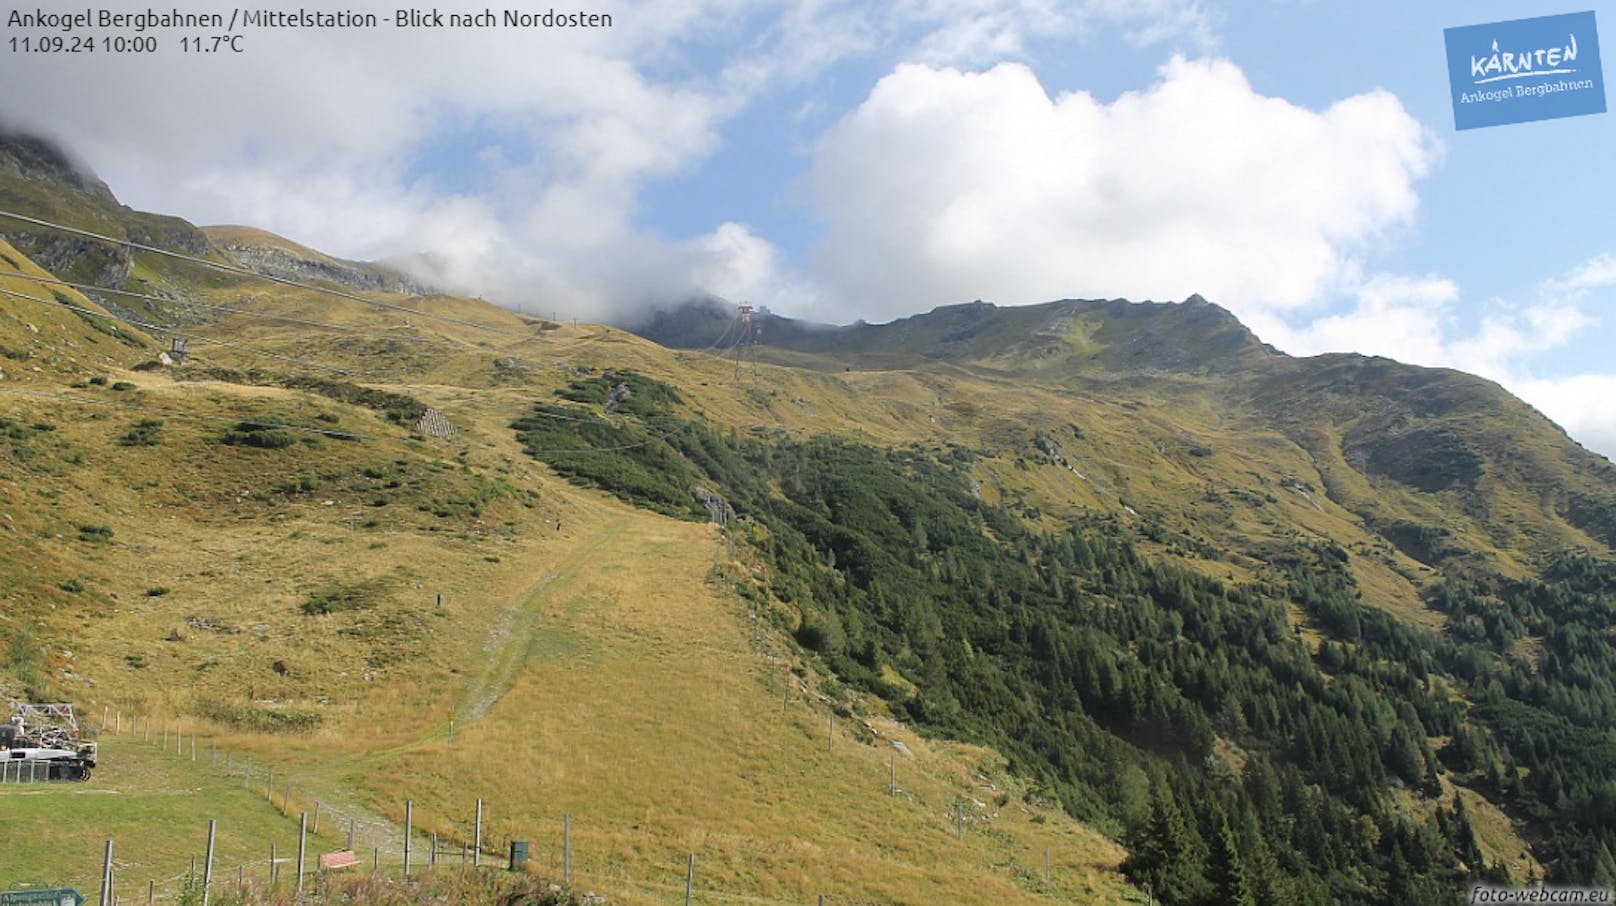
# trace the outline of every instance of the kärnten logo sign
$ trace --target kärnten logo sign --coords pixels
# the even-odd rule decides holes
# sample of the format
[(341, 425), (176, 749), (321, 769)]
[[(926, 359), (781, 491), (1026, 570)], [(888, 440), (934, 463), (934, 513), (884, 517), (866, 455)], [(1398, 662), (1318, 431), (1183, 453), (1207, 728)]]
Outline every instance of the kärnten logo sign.
[(1450, 28), (1444, 31), (1456, 128), (1460, 130), (1606, 112), (1605, 94), (1594, 11)]

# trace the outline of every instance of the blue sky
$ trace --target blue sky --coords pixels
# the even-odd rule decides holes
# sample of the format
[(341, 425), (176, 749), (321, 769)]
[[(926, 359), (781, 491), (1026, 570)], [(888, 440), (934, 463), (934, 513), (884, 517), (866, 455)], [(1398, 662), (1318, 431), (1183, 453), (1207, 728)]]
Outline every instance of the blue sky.
[[(1616, 331), (1615, 120), (1608, 114), (1455, 132), (1442, 36), (1444, 27), (1594, 9), (1612, 43), (1616, 3), (1312, 2), (1288, 0), (902, 0), (878, 6), (841, 0), (602, 0), (584, 5), (614, 15), (613, 28), (589, 32), (251, 32), (243, 55), (202, 59), (169, 51), (148, 58), (5, 56), (0, 67), (37, 91), (5, 93), (0, 117), (52, 133), (78, 151), (129, 204), (205, 222), (249, 222), (336, 254), (373, 259), (428, 249), (440, 255), (440, 280), (513, 306), (619, 318), (639, 307), (709, 293), (816, 320), (879, 321), (973, 298), (1018, 305), (1060, 297), (1180, 298), (1197, 291), (1234, 311), (1265, 339), (1294, 354), (1347, 350), (1469, 370), (1500, 381), (1606, 455), (1616, 454)], [(344, 7), (391, 13), (390, 3), (359, 0)]]

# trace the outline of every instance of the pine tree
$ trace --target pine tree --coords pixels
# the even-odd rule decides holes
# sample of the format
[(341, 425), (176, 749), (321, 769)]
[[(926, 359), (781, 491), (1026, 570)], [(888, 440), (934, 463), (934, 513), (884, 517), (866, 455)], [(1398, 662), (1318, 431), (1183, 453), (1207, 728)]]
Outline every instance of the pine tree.
[(1187, 824), (1170, 790), (1163, 785), (1158, 788), (1152, 804), (1152, 813), (1147, 825), (1131, 847), (1131, 853), (1123, 867), (1130, 880), (1141, 886), (1148, 884), (1162, 904), (1183, 904), (1195, 902), (1202, 887), (1201, 862), (1197, 839)]
[(1591, 882), (1596, 887), (1609, 888), (1616, 885), (1616, 860), (1606, 843), (1601, 842), (1595, 852)]
[(1207, 878), (1212, 886), (1213, 902), (1227, 906), (1256, 906), (1244, 863), (1227, 819), (1220, 822), (1220, 829), (1214, 839), (1211, 857), (1207, 870)]
[(1281, 906), (1286, 902), (1281, 886), (1283, 873), (1273, 849), (1265, 838), (1260, 824), (1253, 813), (1248, 811), (1245, 815), (1243, 828), (1239, 835), (1240, 839), (1249, 843), (1249, 849), (1243, 857), (1248, 885), (1257, 906)]
[(1384, 901), (1390, 906), (1417, 902), (1413, 897), (1415, 896), (1412, 873), (1400, 847), (1394, 845), (1392, 851), (1387, 873), (1386, 897)]
[(1456, 854), (1469, 868), (1471, 872), (1478, 873), (1484, 868), (1485, 862), (1473, 829), (1463, 798), (1455, 794), (1455, 809), (1451, 829), (1452, 839)]

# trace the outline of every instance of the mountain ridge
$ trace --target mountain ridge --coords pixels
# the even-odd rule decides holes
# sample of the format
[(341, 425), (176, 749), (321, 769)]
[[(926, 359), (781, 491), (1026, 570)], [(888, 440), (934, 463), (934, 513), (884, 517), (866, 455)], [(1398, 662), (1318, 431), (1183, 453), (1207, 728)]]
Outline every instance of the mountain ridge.
[[(910, 368), (938, 362), (1047, 385), (1096, 386), (1172, 378), (1192, 381), (1193, 390), (1220, 405), (1227, 420), (1279, 429), (1332, 475), (1325, 488), (1368, 522), (1407, 522), (1357, 500), (1368, 495), (1352, 490), (1373, 482), (1460, 497), (1458, 512), (1497, 539), (1513, 537), (1512, 524), (1528, 501), (1503, 484), (1514, 482), (1543, 498), (1537, 509), (1548, 520), (1572, 529), (1544, 545), (1594, 541), (1606, 550), (1616, 546), (1616, 469), (1603, 457), (1580, 446), (1564, 430), (1493, 382), (1452, 369), (1427, 368), (1349, 352), (1297, 358), (1263, 343), (1231, 313), (1195, 294), (1181, 303), (1075, 300), (1003, 308), (982, 302), (945, 306), (880, 325), (824, 326), (762, 314), (762, 342), (730, 354), (799, 365), (804, 361), (775, 354), (779, 348), (850, 367)], [(711, 302), (659, 313), (637, 328), (650, 339), (688, 348), (712, 347), (734, 320)], [(1506, 506), (1490, 498), (1514, 497)]]

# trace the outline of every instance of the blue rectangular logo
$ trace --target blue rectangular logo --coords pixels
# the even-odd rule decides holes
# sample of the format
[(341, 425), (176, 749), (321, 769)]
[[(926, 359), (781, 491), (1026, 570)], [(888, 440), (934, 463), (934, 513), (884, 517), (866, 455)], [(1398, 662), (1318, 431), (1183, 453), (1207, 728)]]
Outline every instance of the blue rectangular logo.
[(1460, 130), (1606, 112), (1605, 94), (1594, 11), (1583, 12), (1444, 29), (1456, 129)]

